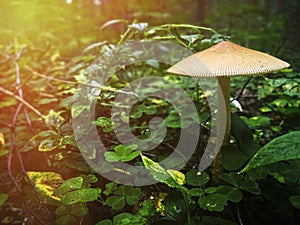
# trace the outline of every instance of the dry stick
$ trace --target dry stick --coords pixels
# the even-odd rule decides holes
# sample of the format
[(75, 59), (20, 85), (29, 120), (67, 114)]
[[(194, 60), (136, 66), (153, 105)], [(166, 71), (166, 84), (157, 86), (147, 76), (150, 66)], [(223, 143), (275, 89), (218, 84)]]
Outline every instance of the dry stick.
[[(22, 157), (20, 153), (16, 148), (15, 137), (16, 136), (15, 132), (15, 128), (19, 114), (22, 108), (24, 103), (20, 102), (14, 115), (11, 128), (11, 137), (12, 143), (10, 149), (8, 160), (8, 173), (13, 182), (19, 191), (21, 191), (21, 190), (16, 179), (12, 173), (11, 167), (12, 157), (14, 151), (14, 149), (16, 153), (21, 167), (21, 170), (25, 177), (28, 181), (30, 185), (38, 199), (40, 204), (44, 207), (41, 207), (52, 220), (52, 217), (50, 213), (46, 207), (44, 205), (40, 195), (37, 191), (34, 185), (27, 175), (24, 165)], [(14, 98), (18, 97), (23, 100), (23, 92), (20, 85), (21, 85), (20, 72), (19, 65), (17, 61), (20, 58), (22, 50), (16, 56), (15, 64), (16, 74), (16, 84), (18, 88), (18, 90), (19, 96), (15, 95)], [(28, 125), (31, 127), (31, 122), (29, 117), (25, 108), (24, 109), (24, 113), (27, 120)]]
[[(17, 122), (17, 119), (21, 109), (22, 109), (23, 103), (22, 103), (20, 104), (19, 104), (13, 118), (11, 129), (11, 136), (12, 142), (9, 153), (8, 162), (8, 173), (11, 179), (19, 191), (21, 191), (21, 190), (16, 179), (12, 173), (11, 166), (12, 160), (12, 156), (15, 149), (16, 144), (15, 143), (15, 126)], [(21, 82), (20, 81), (20, 70), (19, 65), (17, 61), (18, 60), (20, 59), (22, 52), (22, 50), (16, 54), (16, 55), (14, 63), (15, 64), (16, 76), (16, 84), (18, 88), (18, 91), (20, 99), (23, 99), (23, 93), (21, 88), (20, 87)], [(19, 160), (22, 170), (24, 167), (23, 162), (21, 156), (22, 155), (18, 155)], [(27, 112), (24, 111), (25, 115)]]
[[(21, 56), (22, 51), (21, 51), (17, 54), (14, 64), (15, 64), (16, 76), (16, 83), (18, 90), (19, 97), (23, 99), (23, 91), (21, 87), (20, 69), (18, 62), (17, 62)], [(26, 107), (24, 107), (23, 110), (27, 124), (28, 124), (30, 131), (33, 131), (32, 124), (29, 116)]]
[(0, 92), (4, 93), (5, 94), (13, 97), (20, 102), (30, 109), (34, 112), (40, 117), (44, 120), (46, 119), (46, 117), (34, 107), (29, 103), (25, 100), (16, 95), (12, 92), (0, 86)]
[(11, 132), (11, 143), (10, 150), (9, 152), (7, 166), (8, 164), (8, 174), (11, 179), (19, 192), (21, 191), (21, 189), (18, 184), (18, 182), (14, 175), (12, 174), (12, 170), (11, 168), (13, 152), (14, 152), (16, 146), (15, 139), (15, 127), (17, 119), (18, 116), (21, 110), (22, 106), (22, 104), (19, 104), (13, 118), (12, 125), (10, 128)]
[(29, 66), (25, 66), (25, 68), (35, 75), (43, 78), (47, 78), (45, 79), (61, 82), (71, 84), (77, 84), (76, 82), (72, 81), (64, 80), (52, 77), (50, 77), (46, 75), (39, 73), (35, 71), (31, 68)]
[[(16, 84), (18, 88), (18, 92), (19, 96), (8, 90), (0, 86), (0, 91), (6, 94), (15, 98), (20, 102), (14, 114), (11, 126), (9, 126), (11, 131), (11, 144), (8, 159), (8, 174), (16, 187), (18, 191), (21, 191), (18, 181), (15, 177), (12, 172), (12, 162), (13, 152), (16, 151), (17, 155), (21, 168), (21, 170), (25, 177), (28, 181), (39, 201), (42, 206), (42, 208), (46, 213), (52, 221), (54, 221), (48, 209), (45, 207), (40, 195), (37, 191), (34, 185), (27, 175), (24, 165), (22, 157), (20, 153), (16, 147), (16, 136), (15, 129), (17, 122), (18, 117), (24, 104), (45, 120), (45, 116), (43, 115), (36, 109), (26, 101), (23, 98), (23, 92), (21, 88), (20, 74), (20, 70), (19, 65), (17, 61), (20, 59), (23, 49), (21, 49), (15, 56), (14, 62), (15, 66), (16, 74)], [(26, 108), (24, 108), (24, 113), (28, 124), (31, 129), (31, 122), (27, 112)], [(36, 218), (43, 224), (45, 224), (40, 218)]]
[(34, 192), (37, 197), (39, 202), (43, 207), (43, 208), (49, 217), (50, 218), (53, 220), (53, 219), (48, 209), (45, 207), (40, 195), (37, 191), (34, 185), (30, 179), (29, 178), (24, 167), (24, 165), (21, 154), (20, 153), (16, 147), (15, 136), (16, 136), (15, 132), (15, 128), (17, 121), (18, 116), (22, 108), (23, 104), (24, 103), (20, 103), (14, 115), (11, 128), (11, 145), (9, 154), (8, 159), (8, 173), (11, 179), (15, 185), (18, 191), (21, 191), (21, 188), (19, 187), (17, 179), (16, 179), (12, 173), (11, 167), (12, 157), (14, 150), (17, 153), (18, 159), (20, 163), (22, 172), (27, 179)]

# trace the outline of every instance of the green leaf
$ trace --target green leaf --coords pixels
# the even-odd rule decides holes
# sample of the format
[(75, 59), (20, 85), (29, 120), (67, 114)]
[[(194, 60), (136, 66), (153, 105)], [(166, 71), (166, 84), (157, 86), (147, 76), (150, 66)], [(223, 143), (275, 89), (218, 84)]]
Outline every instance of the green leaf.
[(118, 195), (124, 197), (125, 197), (127, 204), (132, 205), (136, 204), (137, 203), (142, 192), (141, 193), (141, 189), (136, 187), (137, 188), (130, 186), (122, 185), (116, 189), (113, 193), (113, 194)]
[(5, 97), (7, 96), (2, 96), (2, 99), (0, 103), (0, 108), (3, 108), (13, 106), (17, 104), (18, 102), (15, 98), (7, 97), (9, 96)]
[(68, 158), (64, 159), (64, 164), (70, 168), (71, 168), (84, 173), (88, 173), (90, 172), (90, 168), (89, 166), (83, 158), (75, 157), (74, 158), (74, 154), (73, 156)]
[(235, 146), (235, 145), (230, 144), (222, 147), (221, 150), (223, 166), (226, 170), (231, 171), (236, 170), (242, 167), (244, 163), (248, 160), (249, 157), (245, 155), (242, 151)]
[(104, 154), (106, 161), (111, 162), (118, 162), (120, 160), (118, 155), (116, 154), (118, 153), (112, 152), (105, 152)]
[(258, 184), (254, 181), (247, 179), (246, 179), (240, 184), (239, 189), (242, 190), (247, 191), (253, 194), (257, 195), (261, 194), (261, 189), (260, 189)]
[(163, 167), (160, 166), (160, 164), (141, 154), (142, 160), (145, 166), (151, 173), (155, 180), (156, 179), (158, 181), (163, 182), (170, 177), (170, 176)]
[(200, 188), (191, 188), (193, 189), (189, 189), (188, 192), (191, 196), (196, 196), (201, 197), (204, 193), (204, 191)]
[(61, 116), (59, 115), (63, 112), (55, 112), (54, 110), (50, 110), (48, 114), (45, 117), (45, 121), (48, 126), (53, 127), (60, 127), (63, 123), (66, 120)]
[(62, 205), (58, 207), (55, 211), (56, 216), (58, 216), (69, 215), (70, 213), (70, 206), (68, 205)]
[(114, 152), (105, 152), (104, 154), (106, 161), (111, 162), (115, 162), (119, 161), (119, 159), (118, 155)]
[(186, 175), (186, 180), (187, 184), (195, 186), (201, 186), (205, 184), (209, 181), (210, 178), (209, 177), (206, 172), (201, 172), (195, 169), (191, 169), (193, 170), (188, 171)]
[(256, 168), (282, 161), (287, 160), (296, 159), (300, 159), (300, 131), (294, 131), (276, 138), (267, 144), (258, 151), (248, 163), (245, 167), (241, 172), (242, 173), (250, 170)]
[(138, 214), (139, 214), (144, 217), (147, 217), (155, 214), (156, 212), (155, 204), (153, 200), (152, 199), (148, 199), (143, 202), (142, 201), (141, 208), (139, 210)]
[(256, 182), (246, 178), (239, 174), (232, 172), (228, 174), (226, 173), (221, 174), (219, 177), (223, 180), (236, 187), (241, 190), (247, 191), (253, 194), (260, 194), (261, 192), (261, 191), (257, 183)]
[(0, 194), (0, 206), (1, 206), (5, 203), (9, 196), (8, 194), (2, 193), (4, 194)]
[(292, 195), (294, 196), (290, 196), (289, 199), (289, 200), (294, 207), (298, 209), (300, 209), (300, 195)]
[(192, 44), (192, 43), (196, 42), (196, 41), (201, 39), (202, 38), (204, 37), (200, 34), (184, 34), (179, 36), (182, 36), (180, 37), (186, 40)]
[(131, 219), (133, 215), (129, 213), (123, 213), (119, 214), (115, 216), (114, 216), (113, 220), (113, 224), (116, 225), (121, 225), (123, 220), (129, 219), (129, 220)]
[(120, 209), (124, 208), (125, 204), (125, 197), (121, 196), (112, 196), (108, 198), (107, 198), (105, 202), (105, 205), (107, 205), (111, 207), (112, 207), (112, 209), (117, 211), (118, 210), (122, 210)]
[(134, 159), (140, 155), (141, 151), (131, 151), (133, 152), (126, 154), (128, 155), (122, 155), (122, 158), (119, 160), (122, 162), (126, 162), (130, 161)]
[(112, 221), (110, 219), (107, 219), (100, 221), (97, 223), (95, 224), (98, 225), (113, 225)]
[[(268, 167), (266, 172), (267, 172), (280, 182), (283, 183), (296, 183), (300, 176), (300, 172), (299, 174), (300, 168), (300, 160), (289, 160), (288, 163), (284, 162), (280, 162), (267, 166)], [(266, 168), (262, 167), (260, 167), (260, 169), (265, 169), (266, 171)], [(246, 173), (248, 174), (250, 171)]]
[(139, 196), (134, 196), (136, 195), (132, 196), (126, 196), (126, 201), (128, 205), (136, 205), (134, 204), (138, 203), (139, 199)]
[(288, 104), (288, 100), (284, 98), (278, 98), (276, 99), (272, 102), (275, 106), (280, 107), (284, 107)]
[(151, 105), (147, 106), (143, 104), (136, 106), (132, 111), (130, 115), (130, 117), (134, 119), (141, 118), (143, 114), (144, 113), (148, 115), (152, 115), (156, 113), (157, 111), (156, 107), (155, 105)]
[(172, 114), (168, 116), (164, 121), (166, 123), (167, 127), (174, 128), (181, 128), (181, 121), (179, 115), (172, 115)]
[(5, 144), (5, 140), (4, 135), (1, 131), (0, 133), (0, 147)]
[(234, 186), (237, 187), (243, 182), (244, 178), (242, 175), (232, 172), (231, 173), (227, 174), (229, 173), (224, 173), (220, 175), (220, 178), (225, 181)]
[(176, 183), (180, 185), (184, 185), (185, 183), (185, 175), (179, 171), (170, 169), (169, 170), (168, 168), (167, 173), (170, 174), (173, 179)]
[(65, 216), (61, 216), (56, 219), (56, 224), (59, 225), (72, 225), (76, 224), (76, 220), (74, 216), (68, 215), (63, 215)]
[(147, 65), (151, 66), (156, 69), (159, 69), (159, 62), (158, 61), (153, 59), (148, 59), (150, 60), (146, 60), (145, 63)]
[(249, 118), (242, 116), (241, 115), (241, 119), (247, 123), (251, 128), (262, 127), (266, 127), (270, 126), (270, 119), (269, 117), (261, 116), (256, 116)]
[(104, 132), (109, 132), (113, 131), (113, 124), (110, 118), (103, 117), (99, 117), (92, 123), (95, 124), (97, 126), (98, 126), (102, 127)]
[(204, 190), (206, 192), (204, 193), (210, 194), (218, 192), (217, 191), (217, 187), (209, 187)]
[(84, 179), (84, 186), (88, 184), (94, 183), (98, 182), (98, 178), (93, 174), (88, 174)]
[(64, 194), (67, 192), (75, 190), (82, 188), (83, 184), (83, 178), (81, 177), (75, 177), (64, 181), (59, 188), (58, 188), (54, 191), (54, 195), (56, 196)]
[(115, 161), (127, 162), (132, 160), (138, 156), (140, 155), (141, 151), (136, 151), (137, 145), (126, 146), (124, 145), (119, 145), (114, 148), (114, 152), (110, 151), (104, 153), (106, 160), (110, 162), (117, 162)]
[(83, 217), (87, 215), (88, 213), (88, 209), (85, 203), (79, 203), (71, 205), (71, 212), (70, 210), (71, 215), (73, 215), (79, 217)]
[(57, 102), (59, 100), (56, 98), (45, 98), (38, 101), (39, 106), (40, 105), (47, 104), (54, 102)]
[(63, 180), (60, 174), (52, 172), (42, 172), (28, 171), (27, 174), (29, 178), (33, 183), (34, 184), (36, 189), (41, 195), (41, 196), (45, 203), (56, 206), (58, 206), (62, 203), (60, 203), (60, 198), (55, 196), (54, 197), (54, 192), (55, 188), (63, 182)]
[(69, 205), (81, 202), (89, 202), (97, 200), (101, 191), (100, 189), (92, 188), (84, 188), (86, 189), (81, 189), (66, 193), (62, 196), (61, 201), (64, 204)]
[[(141, 155), (142, 159), (143, 162), (145, 166), (151, 173), (155, 180), (156, 179), (158, 181), (166, 184), (170, 187), (175, 188), (180, 188), (182, 187), (181, 183), (184, 176), (185, 175), (180, 173), (182, 172), (177, 171), (176, 174), (177, 174), (176, 176), (174, 170), (165, 170), (162, 166), (161, 168), (160, 164), (150, 159), (145, 156)], [(170, 171), (172, 171), (171, 173), (170, 175)], [(173, 175), (174, 177), (174, 178), (172, 177)]]
[(73, 105), (72, 108), (71, 112), (72, 114), (72, 118), (74, 119), (78, 117), (82, 112), (89, 109), (89, 107), (84, 105), (83, 106), (79, 105)]
[(241, 191), (238, 188), (226, 185), (222, 185), (217, 188), (217, 192), (221, 194), (226, 195), (228, 199), (229, 200), (235, 203), (237, 203), (241, 201), (243, 196)]
[(231, 129), (232, 135), (233, 135), (240, 150), (242, 150), (244, 154), (248, 156), (252, 156), (256, 153), (259, 148), (258, 144), (253, 140), (253, 137), (252, 132), (246, 123), (239, 117), (234, 114), (231, 114), (231, 122), (232, 126)]
[(225, 206), (227, 206), (227, 200), (228, 200), (226, 196), (218, 193), (214, 193), (212, 194), (208, 194), (210, 195), (200, 197), (198, 203), (201, 208), (212, 212), (221, 212), (223, 211)]
[(44, 139), (46, 140), (42, 140), (40, 144), (39, 143), (38, 151), (43, 152), (48, 152), (54, 150), (58, 147), (59, 147), (60, 144), (55, 141), (48, 139)]
[(113, 182), (110, 182), (105, 185), (106, 189), (106, 190), (103, 191), (103, 195), (104, 194), (107, 196), (111, 194), (117, 187), (117, 183)]
[(6, 149), (0, 148), (0, 157), (6, 155), (10, 152), (9, 149)]
[(164, 219), (170, 221), (176, 221), (178, 225), (179, 224), (184, 224), (188, 212), (187, 205), (183, 196), (182, 192), (177, 189), (178, 190), (174, 189), (169, 191), (168, 195), (166, 196), (162, 202), (163, 207)]

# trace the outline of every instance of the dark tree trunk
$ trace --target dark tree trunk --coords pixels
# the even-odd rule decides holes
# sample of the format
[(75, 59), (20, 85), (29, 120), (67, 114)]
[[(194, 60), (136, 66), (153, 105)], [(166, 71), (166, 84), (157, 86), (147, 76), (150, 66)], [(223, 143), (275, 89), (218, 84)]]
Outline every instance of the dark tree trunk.
[(282, 46), (279, 51), (278, 54), (282, 58), (290, 63), (294, 71), (300, 72), (300, 26), (299, 28), (300, 20), (300, 0), (298, 0), (297, 3), (294, 8), (293, 12), (289, 15), (284, 28), (282, 36)]
[(196, 17), (195, 17), (198, 24), (202, 24), (204, 23), (205, 15), (205, 2), (207, 1), (203, 0), (198, 0), (197, 3)]

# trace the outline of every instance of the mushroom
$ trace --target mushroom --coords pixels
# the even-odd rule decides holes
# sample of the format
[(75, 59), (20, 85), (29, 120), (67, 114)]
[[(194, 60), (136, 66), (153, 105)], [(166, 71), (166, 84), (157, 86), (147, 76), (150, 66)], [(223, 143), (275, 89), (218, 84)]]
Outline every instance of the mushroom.
[[(217, 139), (219, 143), (217, 146), (220, 147), (216, 150), (216, 154), (210, 157), (215, 157), (219, 148), (223, 145), (229, 142), (231, 122), (230, 115), (230, 77), (242, 75), (242, 76), (262, 74), (281, 70), (290, 66), (288, 63), (272, 56), (264, 53), (240, 46), (229, 41), (223, 41), (207, 49), (192, 55), (182, 60), (168, 69), (167, 72), (194, 77), (216, 77), (218, 81), (217, 108), (219, 112), (217, 112)], [(221, 113), (224, 109), (225, 106), (226, 113)], [(216, 167), (217, 158), (214, 163)], [(217, 157), (221, 157), (219, 153)]]

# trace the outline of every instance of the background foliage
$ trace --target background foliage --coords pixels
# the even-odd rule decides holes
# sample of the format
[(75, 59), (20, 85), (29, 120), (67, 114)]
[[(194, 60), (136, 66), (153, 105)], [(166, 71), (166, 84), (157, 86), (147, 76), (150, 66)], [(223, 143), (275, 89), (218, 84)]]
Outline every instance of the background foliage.
[[(299, 181), (300, 139), (299, 106), (300, 102), (299, 87), (299, 21), (300, 2), (295, 0), (234, 1), (176, 0), (161, 1), (119, 0), (84, 1), (40, 0), (31, 1), (11, 0), (1, 0), (0, 15), (0, 161), (0, 224), (95, 224), (99, 225), (134, 224), (295, 224), (299, 223), (300, 196)], [(74, 140), (71, 117), (72, 97), (76, 91), (76, 84), (85, 82), (84, 70), (101, 54), (109, 51), (127, 40), (166, 39), (196, 52), (227, 38), (239, 44), (280, 57), (291, 64), (291, 68), (275, 74), (268, 74), (251, 78), (240, 77), (232, 79), (233, 114), (231, 143), (221, 149), (224, 170), (217, 183), (212, 182), (211, 167), (202, 172), (196, 170), (200, 154), (207, 142), (208, 129), (211, 123), (206, 102), (196, 84), (187, 78), (178, 77), (165, 73), (168, 66), (153, 62), (145, 62), (131, 66), (115, 74), (99, 97), (98, 105), (99, 113), (94, 121), (108, 150), (104, 158), (108, 161), (118, 160), (139, 165), (144, 164), (159, 183), (153, 186), (141, 187), (127, 186), (108, 181), (94, 172), (83, 159)], [(167, 101), (150, 97), (135, 105), (131, 112), (130, 121), (132, 132), (140, 138), (148, 135), (148, 121), (154, 116), (164, 117), (168, 128), (166, 140), (150, 154), (141, 154), (142, 146), (126, 146), (118, 142), (112, 130), (110, 111), (117, 90), (133, 80), (148, 74), (164, 75), (167, 79), (178, 83), (185, 89), (198, 108), (199, 123), (204, 129), (195, 154), (182, 171), (165, 170), (156, 163), (169, 155), (176, 145), (181, 125), (178, 121), (178, 115)], [(150, 93), (161, 89), (166, 84), (153, 84)], [(104, 165), (106, 171), (115, 169)], [(204, 30), (199, 25), (210, 28)], [(119, 113), (113, 116), (122, 118)]]

